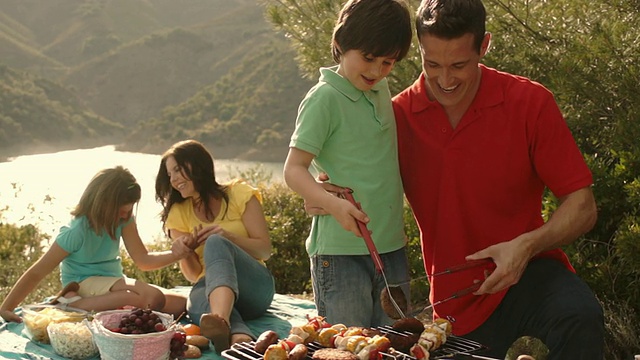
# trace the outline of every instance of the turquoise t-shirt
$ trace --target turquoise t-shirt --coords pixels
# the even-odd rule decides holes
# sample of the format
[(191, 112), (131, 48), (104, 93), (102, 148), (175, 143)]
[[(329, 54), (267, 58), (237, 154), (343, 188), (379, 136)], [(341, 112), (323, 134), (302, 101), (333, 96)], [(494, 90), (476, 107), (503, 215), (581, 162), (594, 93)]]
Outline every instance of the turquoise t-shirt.
[(55, 240), (57, 244), (69, 254), (60, 264), (61, 281), (63, 286), (73, 281), (80, 282), (91, 276), (98, 276), (119, 277), (124, 275), (120, 256), (120, 241), (123, 227), (133, 221), (133, 217), (129, 220), (120, 224), (115, 231), (116, 240), (110, 238), (106, 231), (99, 235), (92, 230), (85, 215), (73, 219), (68, 226), (63, 226)]
[[(403, 191), (398, 162), (396, 130), (395, 120), (387, 80), (383, 79), (370, 90), (365, 92), (357, 89), (346, 79), (336, 73), (337, 67), (321, 68), (319, 81), (307, 94), (299, 106), (296, 126), (289, 145), (315, 155), (312, 164), (316, 171), (327, 173), (331, 183), (352, 188), (354, 196), (370, 219), (368, 226), (379, 253), (385, 253), (397, 250), (404, 246), (403, 213)], [(364, 240), (347, 231), (330, 215), (313, 217), (311, 232), (305, 244), (309, 255), (362, 255), (368, 253)]]

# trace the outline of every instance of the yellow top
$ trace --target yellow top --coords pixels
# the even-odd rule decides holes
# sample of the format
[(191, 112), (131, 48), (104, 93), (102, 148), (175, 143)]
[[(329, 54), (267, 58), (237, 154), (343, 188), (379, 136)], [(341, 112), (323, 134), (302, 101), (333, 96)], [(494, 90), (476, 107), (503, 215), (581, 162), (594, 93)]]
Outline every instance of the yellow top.
[[(195, 215), (192, 198), (188, 198), (184, 202), (173, 204), (168, 215), (165, 226), (166, 229), (174, 229), (181, 232), (190, 233), (196, 227), (200, 225), (204, 227), (214, 225), (218, 225), (226, 231), (241, 236), (249, 236), (242, 220), (242, 216), (250, 199), (254, 196), (262, 203), (262, 197), (258, 189), (251, 186), (241, 180), (235, 180), (227, 184), (227, 192), (229, 199), (228, 204), (223, 201), (220, 211), (212, 222), (202, 221)], [(198, 276), (199, 280), (204, 274), (204, 262), (203, 257), (204, 243), (195, 250), (203, 269)]]

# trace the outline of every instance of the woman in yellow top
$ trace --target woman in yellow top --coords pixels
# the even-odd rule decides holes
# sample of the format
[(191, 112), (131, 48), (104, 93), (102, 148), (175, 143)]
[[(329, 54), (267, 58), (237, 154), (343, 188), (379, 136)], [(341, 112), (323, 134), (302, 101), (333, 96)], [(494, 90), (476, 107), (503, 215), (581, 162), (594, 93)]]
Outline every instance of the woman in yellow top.
[(185, 235), (187, 246), (195, 250), (194, 254), (179, 261), (180, 267), (186, 279), (194, 283), (187, 304), (187, 310), (192, 320), (201, 327), (202, 334), (212, 341), (217, 352), (221, 352), (237, 342), (251, 341), (255, 336), (243, 321), (261, 316), (269, 308), (275, 292), (274, 279), (264, 263), (271, 255), (271, 243), (261, 203), (261, 196), (258, 190), (239, 180), (220, 185), (215, 178), (213, 158), (202, 144), (194, 140), (186, 140), (175, 144), (163, 154), (156, 180), (156, 200), (163, 205), (162, 219), (165, 230), (173, 240)]

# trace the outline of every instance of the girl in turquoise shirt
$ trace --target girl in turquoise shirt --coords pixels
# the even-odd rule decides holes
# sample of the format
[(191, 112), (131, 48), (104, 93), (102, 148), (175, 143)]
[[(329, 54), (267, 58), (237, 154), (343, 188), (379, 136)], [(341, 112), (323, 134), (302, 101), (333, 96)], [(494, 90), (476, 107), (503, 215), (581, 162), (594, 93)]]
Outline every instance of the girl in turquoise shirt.
[(68, 226), (62, 227), (54, 242), (45, 254), (25, 272), (12, 288), (0, 307), (0, 316), (8, 321), (23, 322), (13, 311), (39, 283), (60, 264), (61, 281), (64, 287), (55, 301), (89, 311), (104, 311), (128, 305), (171, 313), (176, 316), (185, 310), (186, 299), (181, 296), (163, 292), (161, 288), (124, 276), (120, 255), (120, 239), (122, 239), (128, 253), (139, 268), (146, 271), (162, 268), (179, 260), (192, 253), (185, 239), (179, 238), (173, 242), (171, 250), (156, 252), (148, 252), (139, 235), (133, 211), (141, 196), (141, 189), (135, 178), (128, 170), (120, 166), (99, 171), (89, 183), (72, 213), (74, 217)]

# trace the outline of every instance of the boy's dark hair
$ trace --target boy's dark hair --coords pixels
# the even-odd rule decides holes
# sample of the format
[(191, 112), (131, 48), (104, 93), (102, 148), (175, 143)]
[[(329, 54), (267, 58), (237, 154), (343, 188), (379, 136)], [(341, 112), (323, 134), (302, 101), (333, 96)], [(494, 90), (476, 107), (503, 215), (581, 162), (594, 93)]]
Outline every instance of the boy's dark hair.
[[(71, 213), (75, 217), (86, 216), (94, 232), (99, 235), (105, 232), (113, 239), (116, 240), (115, 236), (117, 228), (122, 220), (119, 217), (119, 208), (125, 205), (137, 203), (141, 197), (141, 189), (134, 176), (126, 169), (121, 166), (117, 166), (114, 168), (104, 169), (100, 171), (93, 177), (81, 196), (80, 200)], [(129, 219), (133, 213), (129, 212)]]
[(376, 57), (381, 57), (385, 56), (392, 57), (399, 61), (406, 56), (410, 47), (412, 39), (411, 16), (407, 6), (402, 0), (349, 0), (343, 7), (339, 14), (332, 36), (332, 53), (335, 63), (340, 63), (340, 57), (349, 50), (359, 50), (366, 54)]
[(474, 38), (474, 46), (479, 54), (485, 33), (486, 13), (485, 8), (481, 0), (423, 0), (417, 12), (415, 23), (418, 39), (425, 34), (429, 34), (442, 39), (455, 39), (469, 33), (473, 34)]

